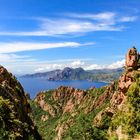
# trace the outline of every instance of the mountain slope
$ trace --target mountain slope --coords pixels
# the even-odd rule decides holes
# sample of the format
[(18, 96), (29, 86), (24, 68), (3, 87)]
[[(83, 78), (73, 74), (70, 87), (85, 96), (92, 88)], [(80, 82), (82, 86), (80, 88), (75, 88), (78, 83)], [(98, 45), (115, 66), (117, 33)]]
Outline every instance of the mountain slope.
[(31, 110), (30, 106), (25, 95), (23, 88), (13, 75), (7, 71), (4, 67), (0, 66), (0, 139), (3, 140), (13, 139), (14, 140), (22, 140), (20, 139), (29, 140), (40, 140), (42, 139), (35, 126), (30, 116)]
[(126, 60), (126, 68), (124, 72), (119, 79), (108, 86), (97, 89), (95, 88), (84, 91), (84, 90), (75, 89), (71, 87), (61, 87), (55, 90), (48, 91), (44, 92), (40, 92), (34, 100), (30, 102), (33, 110), (33, 117), (39, 130), (43, 137), (47, 140), (109, 140), (140, 140), (140, 118), (139, 114), (140, 110), (140, 73), (139, 57), (137, 57), (137, 53), (134, 47), (128, 53), (129, 56)]

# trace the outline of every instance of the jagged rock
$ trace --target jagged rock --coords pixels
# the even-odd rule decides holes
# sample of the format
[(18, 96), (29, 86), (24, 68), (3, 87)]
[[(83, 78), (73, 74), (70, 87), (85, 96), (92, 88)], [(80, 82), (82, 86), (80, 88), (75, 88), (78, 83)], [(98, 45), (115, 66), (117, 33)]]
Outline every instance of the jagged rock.
[(133, 72), (126, 72), (128, 73), (124, 73), (121, 77), (120, 75), (118, 86), (121, 91), (121, 92), (125, 94), (127, 91), (129, 87), (132, 83), (134, 81), (133, 76)]
[(134, 69), (139, 69), (140, 67), (140, 54), (136, 52), (138, 51), (137, 50), (134, 46), (133, 48), (129, 49), (128, 53), (126, 55), (126, 59), (125, 64), (128, 71), (132, 71)]
[(55, 111), (52, 106), (48, 104), (45, 100), (45, 96), (44, 92), (41, 92), (37, 94), (37, 96), (34, 101), (45, 111), (48, 111), (51, 116), (55, 116)]
[(126, 66), (129, 67), (136, 67), (137, 65), (137, 54), (138, 56), (136, 48), (134, 47), (130, 49), (129, 50), (126, 56)]
[(54, 91), (53, 95), (53, 99), (56, 100), (64, 99), (65, 97), (65, 102), (67, 102), (70, 97), (75, 97), (77, 104), (79, 104), (81, 100), (82, 100), (86, 93), (85, 91), (84, 93), (84, 90), (75, 89), (72, 87), (66, 87), (62, 86), (60, 87), (56, 90)]
[(67, 112), (72, 112), (74, 110), (74, 106), (75, 107), (73, 102), (71, 98), (66, 104), (64, 108), (63, 114)]

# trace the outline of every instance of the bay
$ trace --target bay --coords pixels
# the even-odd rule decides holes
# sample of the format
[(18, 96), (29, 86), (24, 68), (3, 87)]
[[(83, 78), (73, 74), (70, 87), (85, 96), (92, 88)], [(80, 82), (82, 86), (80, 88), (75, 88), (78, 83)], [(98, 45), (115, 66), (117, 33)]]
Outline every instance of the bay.
[(93, 87), (99, 88), (108, 84), (109, 83), (102, 82), (98, 82), (82, 81), (75, 80), (59, 81), (48, 81), (44, 79), (38, 78), (18, 78), (19, 82), (21, 83), (23, 87), (25, 92), (29, 93), (31, 98), (34, 98), (38, 92), (46, 90), (55, 89), (61, 86), (69, 86), (80, 89), (87, 89)]

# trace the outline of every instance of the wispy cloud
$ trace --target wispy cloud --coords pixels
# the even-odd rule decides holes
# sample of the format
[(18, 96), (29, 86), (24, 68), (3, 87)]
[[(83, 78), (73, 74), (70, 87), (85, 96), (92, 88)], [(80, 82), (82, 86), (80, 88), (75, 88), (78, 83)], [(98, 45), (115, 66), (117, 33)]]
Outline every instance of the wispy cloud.
[[(0, 64), (7, 68), (8, 70), (16, 74), (20, 72), (20, 71), (22, 72), (26, 72), (31, 70), (29, 69), (27, 70), (26, 68), (29, 66), (25, 67), (24, 68), (24, 64), (28, 64), (27, 65), (33, 62), (34, 62), (38, 61), (30, 56), (24, 55), (8, 54), (1, 54), (0, 52)], [(23, 68), (22, 66), (23, 63)]]
[(18, 42), (2, 43), (1, 41), (0, 46), (0, 53), (10, 53), (17, 52), (28, 51), (37, 50), (50, 49), (55, 48), (70, 47), (77, 47), (90, 45), (94, 45), (96, 43), (94, 42), (81, 43), (75, 42), (65, 42), (49, 43), (38, 43), (34, 42), (36, 43), (26, 42)]
[(122, 26), (112, 26), (110, 22), (107, 23), (103, 22), (95, 23), (97, 22), (86, 20), (70, 19), (59, 19), (55, 20), (51, 19), (47, 20), (49, 19), (45, 19), (42, 21), (43, 23), (41, 26), (42, 30), (46, 31), (47, 33), (52, 35), (65, 34), (83, 33), (84, 33), (96, 31), (118, 31), (122, 30)]
[(85, 13), (87, 14), (83, 13), (82, 14), (74, 13), (68, 13), (64, 15), (74, 18), (87, 19), (89, 19), (98, 21), (107, 20), (111, 20), (115, 18), (116, 14), (117, 13), (111, 12), (104, 12), (95, 14), (89, 13)]
[(110, 24), (117, 24), (119, 22), (135, 22), (133, 21), (137, 20), (138, 17), (136, 16), (127, 16), (121, 15), (117, 13), (113, 12), (102, 12), (104, 13), (90, 14), (81, 14), (71, 13), (67, 14), (67, 16), (75, 18), (84, 19), (88, 19), (93, 20), (97, 22), (98, 20), (98, 22), (102, 22)]
[(38, 21), (38, 27), (36, 30), (32, 31), (17, 31), (13, 32), (7, 31), (0, 31), (0, 35), (19, 36), (53, 36), (68, 35), (72, 35), (85, 33), (99, 31), (122, 31), (124, 28), (125, 27), (123, 23), (129, 22), (133, 22), (139, 17), (135, 16), (128, 16), (120, 15), (114, 12), (104, 12), (100, 13), (95, 13), (97, 14), (89, 13), (81, 13), (83, 14), (71, 13), (63, 14), (63, 16), (56, 16), (55, 18), (45, 17), (39, 18), (35, 18), (31, 19), (34, 20)]
[(37, 60), (30, 57), (31, 56), (23, 55), (9, 54), (4, 54), (0, 53), (0, 64), (5, 63), (9, 63), (7, 64), (12, 63), (22, 62), (20, 61), (24, 62), (31, 61), (29, 62), (34, 61), (35, 61)]
[(131, 22), (135, 21), (138, 17), (136, 16), (124, 16), (126, 17), (122, 17), (118, 20), (121, 22)]

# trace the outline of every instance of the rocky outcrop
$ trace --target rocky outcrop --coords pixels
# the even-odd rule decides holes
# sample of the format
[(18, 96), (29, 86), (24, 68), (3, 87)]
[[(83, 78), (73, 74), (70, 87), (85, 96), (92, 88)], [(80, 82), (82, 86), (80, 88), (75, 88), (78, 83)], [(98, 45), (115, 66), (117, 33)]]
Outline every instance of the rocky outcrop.
[(128, 53), (126, 55), (126, 63), (125, 64), (127, 69), (129, 70), (134, 69), (138, 69), (140, 65), (138, 64), (140, 64), (140, 60), (139, 53), (137, 53), (137, 49), (134, 47), (130, 49), (129, 49)]
[(119, 82), (118, 86), (121, 92), (125, 94), (127, 91), (127, 90), (134, 80), (133, 79), (133, 72), (130, 72), (126, 73), (121, 76), (120, 75)]
[[(75, 106), (80, 104), (80, 103), (83, 99), (86, 94), (87, 94), (84, 90), (76, 89), (72, 87), (66, 87), (63, 86), (59, 87), (59, 88), (55, 90), (51, 93), (52, 95), (50, 100), (51, 100), (55, 101), (59, 103), (59, 108), (63, 108), (63, 114), (65, 113), (72, 112), (74, 110)], [(39, 92), (41, 93), (38, 93), (36, 99), (35, 97), (35, 102), (37, 102), (37, 103), (44, 111), (48, 111), (51, 116), (55, 116), (56, 112), (55, 110), (58, 110), (58, 107), (57, 106), (53, 106), (46, 101), (45, 98), (45, 94), (47, 93), (43, 92)]]
[[(20, 83), (17, 81), (15, 76), (14, 76), (5, 69), (4, 67), (0, 66), (0, 94), (1, 100), (7, 102), (7, 107), (9, 108), (9, 112), (12, 116), (12, 117), (10, 116), (8, 117), (8, 112), (4, 112), (7, 113), (2, 115), (7, 116), (6, 118), (2, 118), (4, 117), (0, 116), (0, 120), (3, 124), (5, 124), (4, 126), (0, 126), (0, 129), (2, 129), (6, 131), (7, 135), (6, 134), (7, 139), (15, 139), (19, 140), (24, 139), (28, 139), (32, 137), (33, 139), (40, 140), (41, 138), (33, 122), (30, 117), (31, 109), (23, 89)], [(0, 114), (4, 106), (0, 106)], [(1, 136), (1, 138), (5, 138), (5, 136)], [(15, 125), (15, 121), (16, 119), (17, 123)], [(9, 130), (9, 134), (8, 132)], [(8, 123), (9, 122), (11, 123)]]
[(36, 96), (35, 101), (44, 111), (48, 111), (51, 116), (54, 116), (55, 115), (55, 111), (52, 106), (45, 101), (45, 94), (43, 92), (39, 92), (41, 93), (38, 93), (37, 98)]

